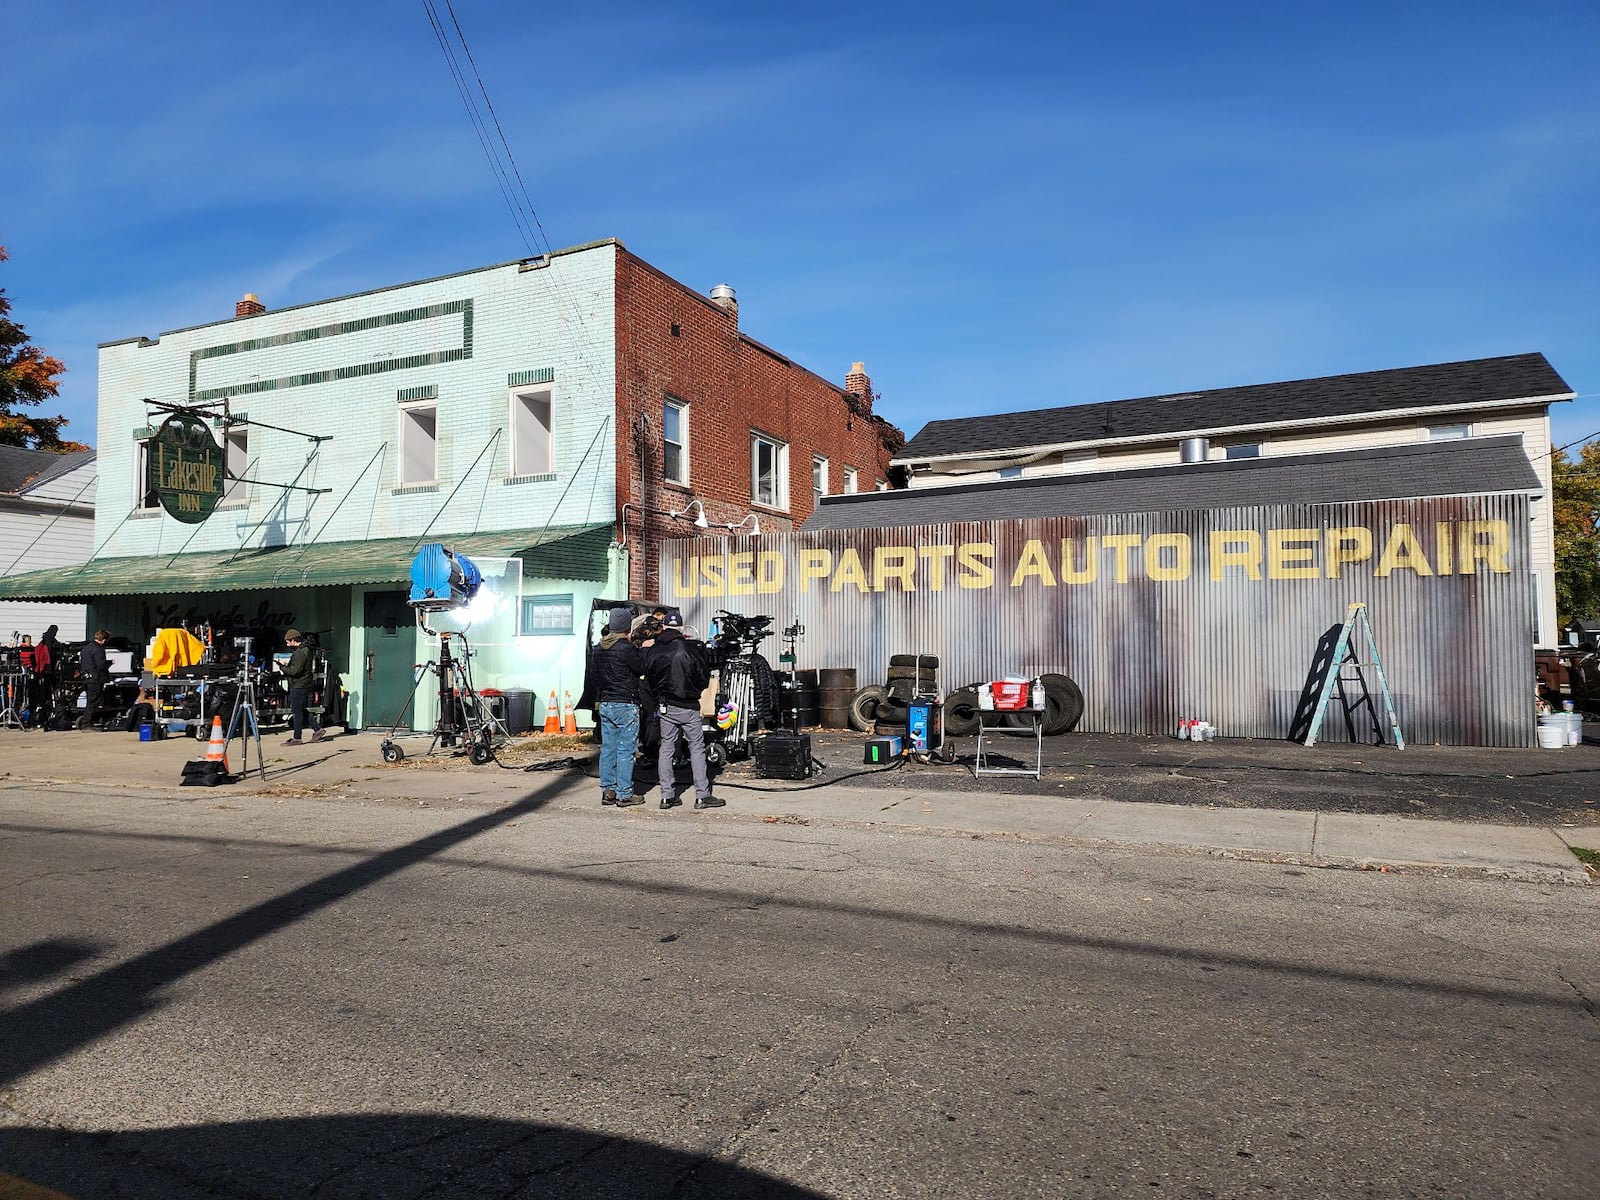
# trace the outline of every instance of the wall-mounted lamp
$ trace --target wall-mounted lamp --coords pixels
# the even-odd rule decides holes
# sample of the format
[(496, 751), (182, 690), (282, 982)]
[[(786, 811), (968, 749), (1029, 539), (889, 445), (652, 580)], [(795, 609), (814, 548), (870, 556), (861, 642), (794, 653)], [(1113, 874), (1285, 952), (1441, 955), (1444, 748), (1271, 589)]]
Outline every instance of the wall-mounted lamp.
[(670, 512), (669, 516), (680, 519), (687, 519), (691, 510), (698, 510), (693, 520), (693, 525), (699, 529), (708, 529), (709, 523), (702, 502), (698, 499), (692, 499), (684, 510), (679, 511), (675, 510)]
[(761, 530), (757, 514), (752, 513), (739, 522), (727, 524), (726, 527), (730, 533), (737, 533), (747, 524), (753, 525), (748, 535), (755, 537), (761, 536)]

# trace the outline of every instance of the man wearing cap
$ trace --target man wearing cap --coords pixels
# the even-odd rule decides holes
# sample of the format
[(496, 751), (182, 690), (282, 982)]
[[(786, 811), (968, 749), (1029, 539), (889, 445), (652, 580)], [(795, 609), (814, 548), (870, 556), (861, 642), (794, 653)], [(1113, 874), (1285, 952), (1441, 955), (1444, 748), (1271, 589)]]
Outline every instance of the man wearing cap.
[(668, 809), (679, 805), (673, 763), (678, 739), (681, 735), (688, 746), (695, 789), (695, 809), (721, 807), (726, 802), (712, 795), (706, 765), (699, 699), (710, 681), (710, 661), (704, 645), (685, 639), (681, 614), (673, 610), (666, 615), (664, 626), (644, 656), (646, 678), (657, 701), (660, 717), (661, 737), (657, 763), (661, 791), (660, 808)]
[[(292, 734), (283, 744), (293, 746), (302, 745), (302, 734), (307, 721), (310, 694), (315, 682), (315, 654), (312, 648), (303, 644), (303, 635), (297, 628), (290, 628), (285, 635), (285, 643), (293, 653), (284, 671), (290, 705)], [(325, 735), (319, 715), (313, 718), (312, 741), (321, 741)]]
[(638, 649), (630, 638), (631, 610), (625, 607), (616, 607), (609, 614), (606, 634), (601, 639), (591, 661), (592, 683), (597, 706), (601, 739), (600, 768), (601, 804), (624, 808), (644, 803), (633, 791), (634, 761), (639, 729), (640, 678), (643, 672), (643, 663)]

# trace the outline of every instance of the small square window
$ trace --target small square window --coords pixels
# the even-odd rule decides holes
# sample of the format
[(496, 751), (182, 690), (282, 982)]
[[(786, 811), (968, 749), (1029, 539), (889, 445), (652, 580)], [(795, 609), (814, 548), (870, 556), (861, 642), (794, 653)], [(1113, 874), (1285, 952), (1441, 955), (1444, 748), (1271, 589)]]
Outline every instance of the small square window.
[(663, 476), (668, 481), (684, 485), (689, 483), (689, 406), (681, 401), (669, 398), (664, 403), (662, 420)]
[(788, 446), (784, 443), (760, 434), (751, 434), (752, 503), (771, 508), (784, 509), (788, 508), (787, 477)]
[(1023, 468), (1019, 466), (1000, 468), (997, 472), (998, 478), (1002, 480), (1020, 479), (1023, 475)]
[(521, 633), (525, 636), (548, 636), (571, 635), (573, 628), (573, 596), (569, 594), (525, 596), (522, 600), (522, 616)]
[(399, 437), (400, 445), (399, 464), (401, 485), (425, 484), (437, 482), (437, 407), (432, 404), (404, 406), (399, 411)]
[(858, 471), (852, 467), (845, 467), (843, 475), (843, 490), (845, 494), (856, 494), (858, 490)]

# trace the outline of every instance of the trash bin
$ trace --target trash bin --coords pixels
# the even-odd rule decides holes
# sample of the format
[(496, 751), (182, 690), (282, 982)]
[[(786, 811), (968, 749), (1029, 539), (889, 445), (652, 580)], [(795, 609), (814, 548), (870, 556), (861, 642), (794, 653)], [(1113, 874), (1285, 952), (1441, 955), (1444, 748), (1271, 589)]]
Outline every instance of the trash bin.
[(508, 734), (516, 735), (526, 733), (532, 728), (532, 709), (533, 691), (525, 689), (505, 689), (503, 692), (504, 720)]

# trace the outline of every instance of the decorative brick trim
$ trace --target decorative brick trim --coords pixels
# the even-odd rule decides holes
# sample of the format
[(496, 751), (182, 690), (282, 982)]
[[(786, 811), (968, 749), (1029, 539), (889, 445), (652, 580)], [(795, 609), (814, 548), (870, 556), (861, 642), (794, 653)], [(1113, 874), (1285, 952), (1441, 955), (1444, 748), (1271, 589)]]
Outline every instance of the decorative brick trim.
[(391, 495), (397, 496), (438, 492), (440, 484), (436, 483), (431, 484), (397, 486), (391, 489)]
[(549, 383), (554, 381), (555, 371), (552, 366), (515, 372), (508, 374), (508, 387), (517, 387)]
[(551, 472), (529, 475), (509, 476), (503, 481), (505, 485), (520, 485), (555, 481), (558, 477), (557, 473)]
[[(189, 395), (192, 402), (300, 387), (418, 367), (468, 360), (473, 356), (474, 320), (474, 300), (465, 299), (396, 311), (372, 317), (301, 329), (254, 339), (202, 348), (190, 353)], [(199, 362), (256, 350), (326, 339), (448, 315), (460, 313), (463, 319), (461, 347), (375, 362), (356, 363), (348, 366), (201, 390), (197, 386)]]
[(155, 436), (157, 432), (157, 428), (153, 426), (147, 426), (132, 430), (132, 440), (136, 442), (148, 439)]
[(397, 390), (396, 396), (397, 402), (402, 404), (412, 402), (428, 400), (436, 400), (438, 396), (438, 386), (431, 384)]

